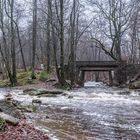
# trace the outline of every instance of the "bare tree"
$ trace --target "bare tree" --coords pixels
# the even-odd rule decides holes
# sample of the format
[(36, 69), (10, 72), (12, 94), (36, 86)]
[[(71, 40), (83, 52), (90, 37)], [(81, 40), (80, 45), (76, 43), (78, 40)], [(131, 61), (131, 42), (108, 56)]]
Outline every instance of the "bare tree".
[(98, 43), (100, 47), (114, 59), (120, 61), (122, 60), (121, 52), (122, 38), (124, 34), (130, 27), (130, 20), (132, 13), (132, 12), (134, 5), (131, 1), (117, 0), (106, 0), (105, 3), (101, 3), (103, 2), (99, 0), (93, 1), (94, 0), (89, 0), (90, 4), (91, 4), (94, 6), (96, 6), (97, 10), (96, 12), (101, 14), (100, 17), (101, 15), (104, 19), (105, 24), (104, 25), (104, 30), (101, 32), (109, 39), (107, 40), (111, 40), (111, 43), (110, 50), (106, 49), (105, 45), (96, 38), (96, 40), (93, 36), (94, 41)]
[[(15, 49), (16, 51), (15, 42), (16, 35), (15, 31), (14, 18), (14, 4), (15, 4), (14, 0), (9, 0), (4, 2), (5, 12), (7, 16), (10, 20), (10, 36), (11, 52), (12, 68), (12, 70), (10, 70), (10, 66), (11, 68), (9, 61), (6, 57), (8, 56), (5, 57), (6, 59), (5, 58), (5, 62), (7, 69), (11, 84), (13, 85), (11, 86), (15, 86), (17, 84), (16, 69), (16, 56)], [(3, 37), (5, 44), (5, 46), (7, 46), (6, 41), (5, 32), (4, 34), (4, 29), (3, 18), (1, 21), (2, 25), (3, 24), (2, 28), (3, 32)], [(3, 57), (4, 58), (4, 54), (2, 54), (2, 50), (1, 49), (1, 53)], [(8, 51), (8, 49), (4, 50), (7, 51)], [(9, 13), (8, 11), (9, 9)]]
[(51, 0), (47, 0), (48, 2), (48, 9), (47, 22), (47, 45), (46, 43), (47, 47), (47, 70), (49, 73), (50, 69), (50, 49), (51, 45), (50, 38), (50, 32), (51, 34), (50, 30), (51, 26), (50, 28), (51, 23), (50, 25), (51, 20), (50, 22), (51, 17), (49, 16), (51, 16), (51, 12), (52, 2)]
[(75, 36), (76, 32), (76, 20), (77, 16), (76, 18), (77, 14), (76, 9), (77, 7), (76, 6), (78, 2), (79, 1), (73, 0), (73, 4), (71, 13), (70, 18), (71, 35), (70, 42), (71, 49), (70, 58), (70, 73), (71, 81), (71, 85), (74, 85), (75, 80), (76, 66), (75, 61), (76, 63), (76, 53), (75, 55), (76, 51), (75, 40), (76, 34)]
[(13, 85), (13, 80), (12, 73), (10, 65), (10, 58), (8, 57), (9, 55), (9, 48), (8, 47), (6, 35), (4, 25), (4, 7), (5, 5), (3, 0), (1, 0), (0, 3), (0, 22), (1, 26), (0, 27), (1, 27), (2, 35), (2, 43), (0, 45), (0, 51), (2, 58), (2, 59), (4, 63), (10, 80), (11, 85), (12, 83)]
[(33, 23), (32, 27), (33, 25), (32, 36), (32, 71), (31, 78), (34, 79), (36, 78), (35, 73), (35, 61), (36, 49), (36, 45), (37, 41), (36, 43), (37, 35), (37, 0), (33, 0)]

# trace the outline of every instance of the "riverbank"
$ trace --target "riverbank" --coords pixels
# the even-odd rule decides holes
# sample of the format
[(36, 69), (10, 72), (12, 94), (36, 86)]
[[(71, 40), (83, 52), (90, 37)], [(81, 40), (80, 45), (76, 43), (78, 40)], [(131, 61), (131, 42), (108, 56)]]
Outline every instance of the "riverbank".
[[(9, 104), (8, 102), (8, 106), (7, 108), (7, 103), (5, 104), (0, 104), (0, 112), (3, 112), (12, 117), (16, 117), (11, 114), (11, 110), (8, 109), (11, 108), (13, 113), (16, 107), (16, 110), (18, 107), (18, 112), (22, 114), (22, 118), (21, 116), (17, 125), (10, 125), (12, 124), (8, 122), (7, 121), (5, 126), (4, 124), (4, 130), (3, 128), (1, 132), (0, 130), (0, 140), (48, 140), (49, 138), (45, 132), (39, 129), (35, 129), (37, 128), (29, 122), (29, 119), (27, 115), (25, 114), (28, 112), (32, 113), (36, 110), (34, 110), (34, 106), (32, 106), (32, 102), (29, 106), (27, 105), (23, 106), (15, 100), (13, 99), (12, 94), (11, 92), (14, 91), (21, 91), (21, 92), (28, 89), (48, 89), (50, 90), (55, 89), (54, 84), (57, 83), (57, 80), (53, 72), (49, 74), (43, 71), (36, 71), (36, 79), (32, 80), (30, 78), (30, 71), (24, 72), (23, 70), (19, 70), (18, 72), (17, 79), (18, 77), (18, 82), (17, 86), (13, 87), (11, 87), (8, 79), (2, 80), (0, 82), (0, 86), (3, 87), (2, 93), (0, 96), (0, 101), (6, 100), (7, 101), (11, 103)], [(16, 94), (15, 92), (15, 96), (19, 94), (18, 93)], [(4, 119), (6, 118), (3, 118), (4, 122), (5, 121)], [(13, 105), (14, 103), (14, 107)]]
[(4, 98), (0, 100), (0, 140), (48, 140), (49, 138), (46, 133), (40, 130), (35, 128), (36, 127), (28, 122), (29, 118), (24, 114), (29, 110), (23, 110), (23, 108), (17, 101), (13, 99), (11, 94), (9, 92), (7, 95), (7, 93), (1, 98)]
[[(15, 140), (13, 139), (26, 140), (47, 140), (48, 138), (49, 133), (46, 134), (42, 129), (36, 129), (35, 125), (32, 124), (30, 120), (30, 115), (28, 114), (34, 114), (36, 111), (38, 107), (38, 101), (40, 101), (40, 99), (35, 100), (39, 97), (36, 94), (36, 93), (48, 97), (56, 97), (58, 93), (59, 94), (63, 93), (64, 92), (59, 89), (58, 89), (54, 86), (57, 82), (57, 79), (53, 77), (55, 76), (52, 74), (49, 78), (44, 81), (40, 80), (39, 75), (38, 78), (32, 81), (32, 83), (28, 83), (21, 85), (19, 85), (15, 87), (11, 87), (7, 85), (7, 87), (2, 88), (3, 90), (1, 95), (0, 96), (1, 101), (4, 100), (5, 100), (11, 103), (12, 105), (12, 110), (14, 110), (14, 108), (15, 107), (18, 108), (18, 111), (21, 112), (25, 119), (19, 119), (19, 125), (14, 126), (8, 123), (6, 123), (5, 131), (1, 131), (0, 134), (0, 140)], [(5, 108), (5, 107), (7, 103), (5, 104), (0, 104), (0, 110), (7, 113), (7, 109), (8, 107)], [(34, 95), (30, 96), (31, 95), (28, 96), (29, 90), (31, 94), (32, 93), (35, 93), (35, 98), (34, 100)], [(24, 99), (22, 100), (17, 100), (23, 97), (24, 95), (28, 97)], [(26, 75), (26, 80), (28, 80), (28, 78)], [(10, 114), (11, 116), (11, 111), (7, 114)], [(32, 97), (29, 100), (29, 96)], [(4, 109), (2, 110), (1, 108), (3, 107)], [(13, 108), (13, 105), (14, 103), (14, 107)], [(11, 137), (8, 136), (12, 135), (11, 136)], [(39, 93), (38, 92), (39, 89)], [(27, 91), (27, 95), (26, 93)]]
[[(7, 99), (15, 101), (18, 103), (17, 105), (25, 117), (26, 118), (22, 117), (19, 121), (20, 121), (19, 125), (15, 126), (8, 125), (4, 132), (0, 132), (0, 140), (8, 140), (19, 139), (18, 135), (24, 140), (24, 138), (28, 140), (47, 140), (48, 136), (52, 135), (63, 140), (76, 140), (83, 139), (88, 140), (94, 137), (102, 139), (115, 137), (120, 139), (125, 137), (118, 136), (120, 135), (112, 130), (120, 131), (123, 130), (123, 132), (119, 132), (123, 135), (128, 138), (136, 137), (140, 138), (139, 134), (137, 134), (137, 131), (140, 132), (138, 125), (131, 126), (128, 121), (131, 120), (135, 123), (135, 121), (130, 117), (132, 116), (137, 119), (139, 112), (137, 114), (137, 110), (140, 104), (139, 101), (140, 97), (138, 92), (130, 90), (125, 88), (121, 88), (108, 86), (102, 83), (90, 82), (87, 83), (85, 88), (81, 88), (67, 91), (68, 94), (63, 94), (63, 91), (59, 94), (53, 94), (59, 91), (55, 86), (57, 80), (52, 76), (44, 81), (40, 80), (39, 78), (34, 80), (33, 83), (29, 83), (21, 86), (20, 85), (15, 87), (9, 88), (6, 93), (10, 95), (10, 97), (6, 96)], [(136, 118), (133, 114), (133, 110), (129, 107), (132, 105), (135, 112)], [(7, 136), (15, 134), (11, 139)], [(48, 133), (44, 133), (43, 129), (48, 131)], [(129, 118), (124, 118), (121, 116), (126, 116)], [(129, 137), (126, 133), (130, 133)], [(101, 136), (103, 132), (105, 135)], [(120, 110), (124, 110), (121, 113)], [(110, 132), (106, 132), (107, 129)], [(35, 136), (39, 135), (39, 137)], [(28, 80), (28, 78), (25, 79)]]
[(33, 125), (44, 130), (49, 130), (49, 133), (56, 137), (57, 139), (66, 140), (77, 140), (81, 139), (88, 140), (98, 139), (102, 140), (106, 139), (115, 140), (128, 139), (132, 139), (136, 140), (140, 138), (140, 121), (139, 117), (140, 113), (139, 111), (140, 103), (140, 92), (131, 90), (124, 88), (111, 87), (107, 86), (102, 83), (88, 82), (85, 87), (69, 91), (68, 90), (68, 95), (64, 96), (63, 95), (59, 95), (55, 97), (37, 97), (35, 93), (35, 95), (29, 96), (26, 94), (22, 94), (22, 92), (16, 90), (12, 92), (13, 97), (22, 103), (27, 105), (32, 105), (32, 100), (38, 99), (42, 102), (35, 103), (33, 104), (35, 108), (34, 112), (27, 112), (26, 114), (29, 119), (29, 122), (32, 122)]
[[(54, 96), (50, 95), (50, 90), (44, 89), (46, 85), (42, 86), (37, 85), (37, 88), (30, 87), (26, 85), (25, 87), (18, 87), (10, 89), (9, 93), (12, 99), (17, 102), (17, 105), (26, 117), (27, 127), (29, 125), (33, 126), (33, 129), (38, 128), (42, 135), (44, 134), (47, 135), (54, 140), (77, 140), (81, 139), (88, 140), (95, 138), (103, 140), (106, 139), (110, 139), (114, 138), (118, 140), (136, 138), (140, 138), (139, 131), (140, 133), (139, 124), (139, 120), (138, 116), (140, 115), (138, 110), (140, 106), (140, 92), (138, 91), (130, 90), (126, 88), (122, 88), (112, 87), (106, 85), (100, 82), (99, 83), (93, 82), (89, 82), (85, 84), (85, 87), (68, 91), (66, 91), (66, 94), (58, 94)], [(14, 132), (10, 129), (10, 133)], [(17, 129), (14, 125), (13, 128)]]
[[(57, 78), (55, 72), (56, 71), (52, 68), (50, 72), (49, 72), (42, 70), (37, 70), (35, 71), (36, 75), (36, 79), (32, 79), (30, 78), (31, 74), (31, 70), (24, 71), (23, 69), (18, 69), (17, 72), (17, 83), (16, 87), (22, 87), (30, 85), (32, 86), (34, 85), (38, 85), (42, 86), (51, 85), (48, 83), (53, 82), (57, 82)], [(3, 79), (1, 75), (0, 83), (0, 87), (11, 87), (10, 82), (6, 75), (5, 76), (4, 74)]]
[(45, 133), (37, 129), (35, 129), (35, 127), (28, 124), (27, 124), (25, 116), (24, 118), (23, 116), (20, 120), (19, 124), (16, 126), (15, 126), (8, 124), (5, 126), (5, 130), (1, 131), (0, 132), (0, 140), (47, 140), (50, 138)]

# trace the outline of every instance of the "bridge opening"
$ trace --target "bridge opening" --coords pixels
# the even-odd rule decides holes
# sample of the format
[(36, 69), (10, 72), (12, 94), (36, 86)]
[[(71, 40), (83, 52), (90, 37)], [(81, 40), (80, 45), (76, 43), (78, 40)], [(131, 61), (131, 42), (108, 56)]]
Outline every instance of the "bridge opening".
[[(85, 73), (84, 82), (93, 81), (98, 82), (102, 82), (109, 83), (109, 72), (103, 71), (105, 72), (101, 71), (99, 72), (95, 71), (89, 72), (86, 71)], [(115, 71), (111, 71), (112, 77), (114, 77), (114, 74), (113, 76), (114, 72)]]
[(103, 77), (107, 79), (110, 85), (111, 84), (112, 86), (114, 77), (114, 71), (115, 73), (116, 69), (125, 64), (124, 62), (108, 61), (77, 61), (76, 63), (77, 71), (79, 78), (79, 84), (82, 86), (84, 86), (84, 82), (88, 80), (91, 80), (98, 81), (99, 79), (100, 76), (102, 80), (103, 78)]

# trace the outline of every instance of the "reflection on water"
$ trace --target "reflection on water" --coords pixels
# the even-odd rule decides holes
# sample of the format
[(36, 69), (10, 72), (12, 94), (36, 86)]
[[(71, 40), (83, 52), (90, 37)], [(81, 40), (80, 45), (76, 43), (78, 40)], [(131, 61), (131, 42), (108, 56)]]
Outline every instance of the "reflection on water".
[[(53, 97), (45, 98), (39, 98), (42, 100), (43, 104), (38, 107), (37, 113), (30, 114), (31, 120), (35, 125), (43, 129), (49, 130), (53, 134), (60, 140), (139, 140), (140, 138), (140, 91), (133, 91), (126, 89), (121, 89), (114, 87), (108, 87), (101, 83), (87, 82), (85, 88), (78, 89), (71, 91), (68, 94), (73, 98), (68, 98), (68, 96)], [(28, 99), (29, 101), (29, 96)]]

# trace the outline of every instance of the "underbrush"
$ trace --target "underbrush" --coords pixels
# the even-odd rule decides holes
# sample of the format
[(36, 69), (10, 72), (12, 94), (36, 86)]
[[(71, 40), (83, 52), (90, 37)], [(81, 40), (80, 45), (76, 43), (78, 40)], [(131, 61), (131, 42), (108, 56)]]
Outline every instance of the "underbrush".
[(4, 121), (1, 117), (0, 120), (0, 131), (4, 131), (4, 130), (6, 126), (6, 124), (5, 119)]
[[(37, 79), (33, 80), (30, 78), (31, 74), (31, 70), (24, 71), (23, 69), (18, 69), (17, 72), (17, 86), (21, 86), (29, 84), (33, 84), (37, 82), (39, 78), (41, 71), (36, 71), (36, 78)], [(0, 81), (0, 87), (10, 86), (11, 84), (8, 78), (7, 79), (1, 80)]]
[(39, 78), (39, 80), (44, 81), (45, 81), (49, 79), (50, 79), (50, 73), (49, 73), (46, 71), (41, 71)]
[[(54, 73), (54, 69), (52, 66), (50, 69), (50, 72), (48, 72), (45, 70), (37, 70), (35, 71), (35, 75), (36, 79), (32, 79), (31, 77), (32, 71), (31, 73), (31, 69), (29, 69), (26, 71), (25, 71), (22, 69), (17, 69), (17, 86), (23, 86), (29, 84), (35, 84), (39, 82), (39, 80), (44, 82), (49, 79), (51, 78), (52, 73)], [(7, 87), (11, 86), (11, 84), (8, 78), (7, 78), (3, 80), (1, 78), (0, 83), (0, 87), (4, 87), (8, 86)], [(5, 76), (6, 78), (6, 75)]]

